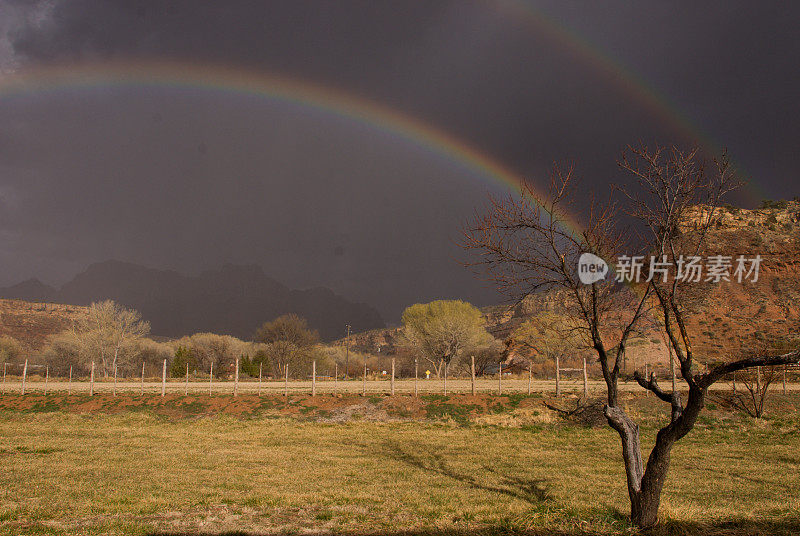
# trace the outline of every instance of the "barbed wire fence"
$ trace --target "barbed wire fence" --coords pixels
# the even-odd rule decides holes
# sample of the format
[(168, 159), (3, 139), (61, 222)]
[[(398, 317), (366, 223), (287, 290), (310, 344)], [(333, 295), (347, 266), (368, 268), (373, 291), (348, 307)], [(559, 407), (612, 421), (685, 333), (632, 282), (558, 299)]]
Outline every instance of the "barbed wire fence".
[[(413, 377), (397, 377), (395, 359), (391, 360), (391, 371), (370, 370), (365, 363), (360, 377), (349, 376), (348, 380), (341, 374), (337, 364), (326, 374), (318, 373), (317, 363), (313, 360), (310, 374), (295, 374), (290, 365), (285, 365), (280, 376), (264, 376), (263, 367), (259, 363), (258, 376), (244, 378), (240, 360), (236, 359), (230, 372), (215, 372), (213, 362), (206, 373), (186, 367), (182, 378), (170, 375), (168, 359), (158, 364), (142, 362), (141, 367), (135, 366), (136, 374), (132, 374), (130, 365), (123, 371), (113, 366), (100, 371), (96, 362), (76, 364), (42, 364), (29, 362), (3, 362), (0, 393), (37, 394), (87, 394), (91, 397), (97, 393), (126, 394), (229, 394), (235, 397), (241, 394), (283, 394), (337, 395), (348, 394), (385, 394), (389, 395), (402, 394), (502, 394), (521, 393), (561, 396), (568, 394), (588, 398), (591, 392), (604, 388), (602, 380), (590, 379), (585, 358), (582, 367), (562, 367), (556, 359), (553, 378), (535, 377), (529, 365), (512, 374), (507, 363), (498, 363), (495, 371), (480, 376), (475, 373), (474, 359), (468, 376), (420, 377), (416, 362)], [(774, 388), (783, 393), (800, 390), (800, 365), (787, 365), (778, 371), (780, 379), (774, 383)], [(719, 387), (737, 392), (737, 377), (732, 375), (727, 385), (722, 382)], [(668, 373), (662, 373), (660, 379), (670, 381)], [(645, 375), (650, 372), (645, 364)], [(568, 380), (562, 374), (571, 375)]]

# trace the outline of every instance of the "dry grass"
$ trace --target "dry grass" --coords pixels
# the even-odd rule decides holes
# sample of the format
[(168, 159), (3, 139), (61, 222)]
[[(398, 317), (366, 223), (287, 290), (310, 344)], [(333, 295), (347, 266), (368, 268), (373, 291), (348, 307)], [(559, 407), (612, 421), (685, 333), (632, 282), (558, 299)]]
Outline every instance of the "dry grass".
[[(482, 532), (488, 534), (529, 533), (631, 533), (625, 518), (627, 502), (617, 436), (609, 428), (589, 428), (557, 420), (517, 399), (502, 410), (490, 412), (466, 423), (436, 413), (437, 419), (387, 423), (358, 420), (332, 424), (262, 412), (237, 417), (229, 415), (171, 418), (144, 411), (80, 414), (46, 408), (39, 411), (0, 410), (0, 534), (214, 534), (227, 531), (247, 534), (298, 533), (417, 534)], [(800, 429), (795, 400), (776, 396), (772, 418), (758, 422), (712, 407), (697, 429), (676, 448), (662, 508), (665, 523), (658, 531), (677, 534), (797, 533), (800, 529)], [(630, 409), (644, 418), (643, 434), (652, 438), (652, 425), (663, 413), (651, 398), (630, 400)], [(431, 398), (440, 408), (453, 401)]]

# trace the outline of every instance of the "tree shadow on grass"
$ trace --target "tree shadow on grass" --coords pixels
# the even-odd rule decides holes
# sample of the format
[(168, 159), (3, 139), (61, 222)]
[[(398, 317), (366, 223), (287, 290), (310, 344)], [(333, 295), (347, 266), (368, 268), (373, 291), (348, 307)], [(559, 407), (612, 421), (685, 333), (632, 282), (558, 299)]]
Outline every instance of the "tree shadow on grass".
[(450, 467), (442, 453), (428, 451), (420, 445), (416, 450), (422, 453), (417, 453), (404, 450), (395, 444), (388, 443), (384, 445), (386, 455), (392, 459), (400, 461), (418, 469), (442, 475), (475, 489), (503, 494), (536, 505), (553, 500), (545, 487), (545, 481), (541, 479), (523, 479), (518, 477), (501, 474), (495, 469), (485, 465), (481, 467), (483, 471), (494, 475), (500, 479), (501, 485), (490, 485), (482, 483), (473, 475), (459, 472)]
[[(442, 454), (424, 445), (416, 445), (412, 453), (392, 443), (385, 443), (381, 454), (420, 470), (440, 475), (475, 489), (496, 493), (524, 501), (531, 505), (531, 511), (548, 512), (553, 514), (551, 524), (542, 519), (542, 527), (518, 526), (513, 522), (482, 526), (471, 529), (460, 527), (434, 527), (411, 530), (369, 530), (368, 521), (363, 528), (333, 530), (323, 527), (310, 530), (317, 536), (546, 536), (596, 536), (609, 534), (659, 536), (787, 536), (800, 534), (800, 516), (792, 515), (787, 519), (767, 519), (763, 520), (737, 519), (692, 522), (667, 520), (651, 530), (639, 531), (631, 527), (627, 515), (612, 507), (572, 510), (558, 504), (548, 492), (545, 481), (540, 479), (527, 479), (501, 473), (495, 468), (485, 465), (480, 468), (482, 474), (491, 474), (499, 483), (489, 484), (482, 482), (472, 475), (455, 470)], [(223, 532), (180, 531), (150, 532), (147, 536), (292, 536), (311, 529), (307, 527), (300, 530), (235, 531)]]

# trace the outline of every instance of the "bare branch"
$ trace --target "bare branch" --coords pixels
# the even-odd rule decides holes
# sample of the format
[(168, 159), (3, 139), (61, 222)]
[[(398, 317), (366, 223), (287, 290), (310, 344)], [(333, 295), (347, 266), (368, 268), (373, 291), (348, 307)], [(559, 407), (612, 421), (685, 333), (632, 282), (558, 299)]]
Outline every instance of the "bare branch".
[(780, 355), (771, 355), (751, 357), (719, 365), (706, 373), (697, 377), (697, 382), (700, 387), (706, 388), (722, 378), (726, 375), (737, 371), (760, 366), (770, 366), (794, 364), (800, 363), (800, 349)]
[(665, 392), (659, 387), (654, 373), (651, 373), (649, 378), (645, 379), (640, 373), (639, 371), (634, 371), (634, 378), (640, 386), (654, 393), (656, 397), (665, 402), (670, 403), (672, 408), (671, 421), (674, 422), (681, 416), (683, 409), (681, 404), (680, 395), (677, 391), (669, 393)]

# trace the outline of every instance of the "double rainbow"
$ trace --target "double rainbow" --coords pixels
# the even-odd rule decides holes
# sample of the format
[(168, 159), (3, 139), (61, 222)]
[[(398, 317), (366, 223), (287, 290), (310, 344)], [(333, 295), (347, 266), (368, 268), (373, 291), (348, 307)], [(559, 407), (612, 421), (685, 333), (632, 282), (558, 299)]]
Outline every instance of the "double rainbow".
[[(390, 134), (466, 169), (476, 175), (517, 191), (526, 180), (501, 162), (471, 145), (416, 118), (363, 98), (331, 88), (277, 75), (219, 65), (171, 61), (143, 60), (113, 62), (98, 62), (70, 65), (54, 65), (25, 70), (15, 74), (0, 76), (0, 99), (5, 100), (34, 93), (77, 91), (99, 87), (160, 87), (209, 91), (255, 96), (273, 101), (290, 103), (342, 118)], [(525, 24), (582, 60), (679, 134), (694, 143), (700, 142), (708, 154), (719, 154), (719, 148), (661, 95), (651, 88), (639, 77), (583, 39), (525, 3), (514, 0), (493, 3), (501, 14), (513, 16), (514, 20)], [(574, 232), (581, 228), (576, 218), (571, 217), (564, 224)], [(751, 180), (749, 186), (751, 194), (756, 193), (756, 187)]]

